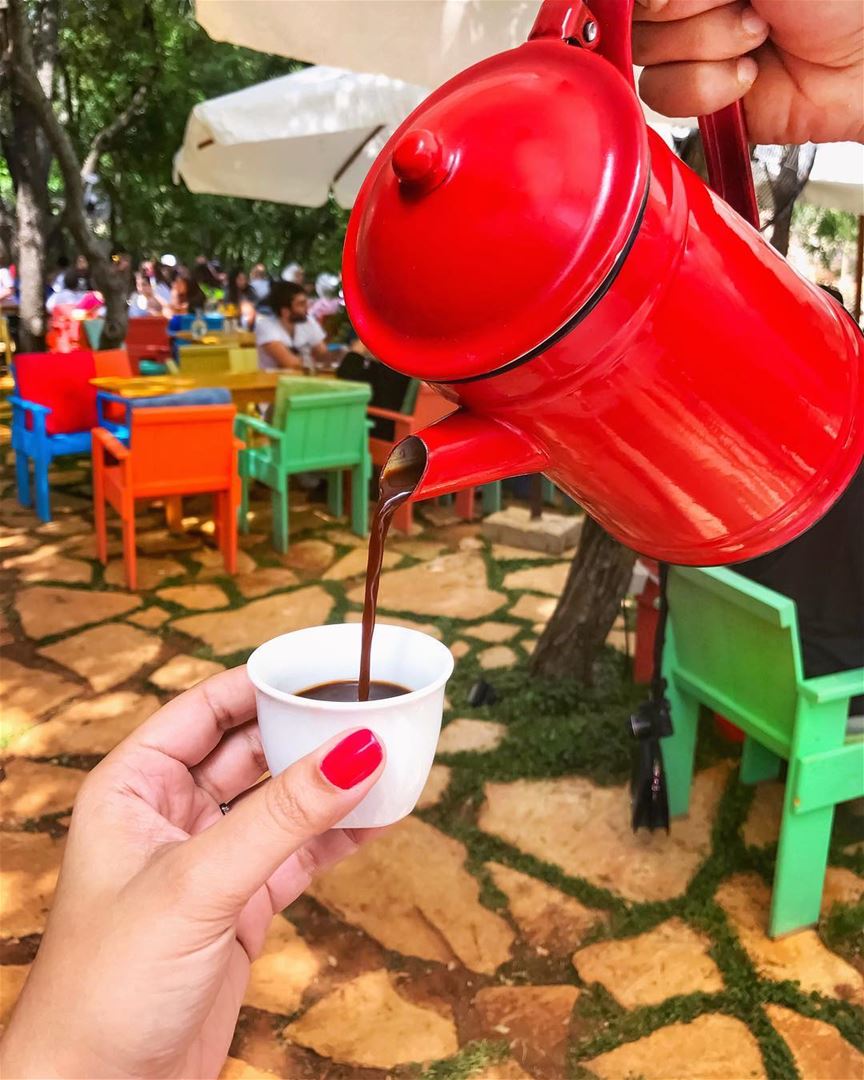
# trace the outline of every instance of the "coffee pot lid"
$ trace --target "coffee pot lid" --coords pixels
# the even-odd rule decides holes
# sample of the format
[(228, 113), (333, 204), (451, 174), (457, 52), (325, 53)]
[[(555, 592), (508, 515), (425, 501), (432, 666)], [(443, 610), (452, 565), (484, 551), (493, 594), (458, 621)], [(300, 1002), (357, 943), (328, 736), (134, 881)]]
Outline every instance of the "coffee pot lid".
[(361, 340), (378, 359), (407, 374), (432, 381), (469, 379), (498, 370), (541, 347), (598, 295), (624, 257), (638, 223), (648, 180), (649, 162), (646, 126), (636, 95), (617, 69), (603, 58), (561, 41), (535, 40), (481, 62), (441, 86), (408, 117), (384, 147), (363, 184), (349, 222), (343, 258), (343, 286), (348, 313)]

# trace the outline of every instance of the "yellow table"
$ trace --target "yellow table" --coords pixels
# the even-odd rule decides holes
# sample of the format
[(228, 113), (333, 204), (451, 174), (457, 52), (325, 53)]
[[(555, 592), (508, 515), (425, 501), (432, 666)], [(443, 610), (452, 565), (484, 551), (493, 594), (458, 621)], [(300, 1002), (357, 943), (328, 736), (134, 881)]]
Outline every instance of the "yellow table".
[(232, 333), (227, 333), (223, 331), (210, 331), (199, 337), (194, 335), (189, 331), (180, 331), (171, 335), (183, 344), (217, 345), (228, 347), (249, 347), (255, 345), (255, 334), (250, 331), (239, 331)]
[(225, 372), (216, 374), (188, 376), (111, 377), (101, 377), (90, 380), (92, 385), (124, 397), (146, 397), (175, 393), (191, 389), (220, 387), (228, 389), (239, 412), (245, 412), (248, 406), (260, 403), (272, 403), (275, 399), (276, 389), (280, 376), (287, 373), (280, 371), (256, 371), (252, 372)]

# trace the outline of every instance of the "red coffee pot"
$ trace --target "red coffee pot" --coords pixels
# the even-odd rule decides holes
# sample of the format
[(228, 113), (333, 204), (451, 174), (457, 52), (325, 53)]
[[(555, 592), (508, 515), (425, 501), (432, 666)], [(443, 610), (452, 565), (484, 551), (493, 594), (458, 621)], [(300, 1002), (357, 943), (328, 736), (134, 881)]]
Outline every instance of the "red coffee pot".
[[(372, 354), (405, 374), (427, 380), (461, 409), (398, 446), (395, 459), (413, 461), (422, 474), (414, 496), (423, 498), (519, 474), (543, 471), (623, 543), (646, 555), (680, 564), (710, 565), (750, 558), (790, 541), (820, 517), (844, 488), (864, 454), (862, 334), (847, 313), (827, 294), (807, 282), (648, 128), (633, 87), (630, 47), (631, 0), (589, 0), (589, 5), (546, 0), (527, 44), (483, 61), (447, 82), (413, 112), (386, 145), (363, 185), (349, 223), (344, 254), (344, 290), (351, 321)], [(712, 181), (751, 222), (756, 215), (740, 107), (701, 122)]]

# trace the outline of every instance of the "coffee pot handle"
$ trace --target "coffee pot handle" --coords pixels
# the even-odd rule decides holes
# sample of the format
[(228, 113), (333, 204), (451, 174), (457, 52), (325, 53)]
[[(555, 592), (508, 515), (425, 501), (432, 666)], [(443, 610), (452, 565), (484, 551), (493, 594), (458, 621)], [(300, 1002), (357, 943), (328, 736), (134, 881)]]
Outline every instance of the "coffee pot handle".
[[(600, 54), (617, 68), (636, 92), (633, 76), (631, 27), (634, 0), (547, 0), (543, 1), (531, 37), (559, 36)], [(734, 209), (752, 225), (759, 228), (759, 215), (750, 161), (748, 136), (742, 103), (738, 101), (712, 114), (699, 117), (698, 122), (704, 148), (710, 186)]]

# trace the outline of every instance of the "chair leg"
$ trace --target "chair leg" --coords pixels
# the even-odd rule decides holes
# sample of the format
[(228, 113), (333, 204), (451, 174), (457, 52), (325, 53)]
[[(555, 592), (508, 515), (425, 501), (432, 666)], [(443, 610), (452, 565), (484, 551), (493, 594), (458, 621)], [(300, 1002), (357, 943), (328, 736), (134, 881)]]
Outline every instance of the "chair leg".
[(28, 508), (32, 506), (32, 496), (30, 484), (30, 480), (29, 459), (21, 450), (15, 450), (15, 457), (17, 496), (20, 505)]
[(816, 923), (819, 917), (834, 811), (834, 805), (803, 813), (796, 813), (792, 804), (794, 797), (793, 785), (787, 782), (777, 855), (768, 931), (772, 938)]
[(34, 478), (36, 513), (42, 522), (49, 522), (51, 518), (49, 481), (48, 476), (49, 458), (37, 456), (34, 460)]
[(354, 533), (359, 536), (366, 536), (368, 532), (368, 472), (362, 464), (351, 469), (351, 526)]
[(133, 500), (124, 505), (121, 513), (122, 521), (123, 553), (127, 588), (131, 591), (137, 590), (137, 565), (135, 515), (135, 505)]
[(676, 665), (674, 636), (669, 626), (664, 645), (663, 674), (667, 681), (667, 696), (670, 703), (673, 734), (661, 740), (661, 751), (666, 774), (670, 816), (682, 815), (688, 812), (694, 765), (694, 757), (699, 717), (699, 702), (690, 695), (683, 692), (678, 685), (675, 676)]
[(237, 519), (237, 507), (239, 495), (235, 484), (229, 490), (219, 495), (218, 500), (219, 511), (218, 516), (220, 528), (220, 546), (223, 556), (226, 571), (230, 574), (236, 573), (237, 567), (238, 538)]
[(279, 489), (274, 488), (272, 494), (273, 524), (273, 544), (276, 550), (282, 553), (287, 553), (289, 544), (289, 502), (287, 486), (287, 477), (283, 476), (281, 479), (285, 486)]
[(470, 521), (474, 520), (475, 512), (475, 489), (473, 486), (462, 490), (456, 494), (455, 503), (456, 512), (461, 519), (465, 521)]
[(752, 784), (775, 779), (779, 776), (782, 763), (782, 759), (755, 740), (748, 736), (744, 742), (740, 770), (740, 781), (745, 784)]
[(170, 532), (175, 534), (183, 532), (182, 523), (182, 496), (176, 495), (165, 498), (165, 513), (166, 525)]
[(335, 517), (341, 517), (344, 512), (342, 470), (331, 470), (327, 475), (327, 501), (329, 514)]
[(483, 514), (488, 515), (492, 513), (500, 511), (502, 504), (502, 493), (501, 482), (497, 481), (483, 486), (481, 490), (481, 502)]

